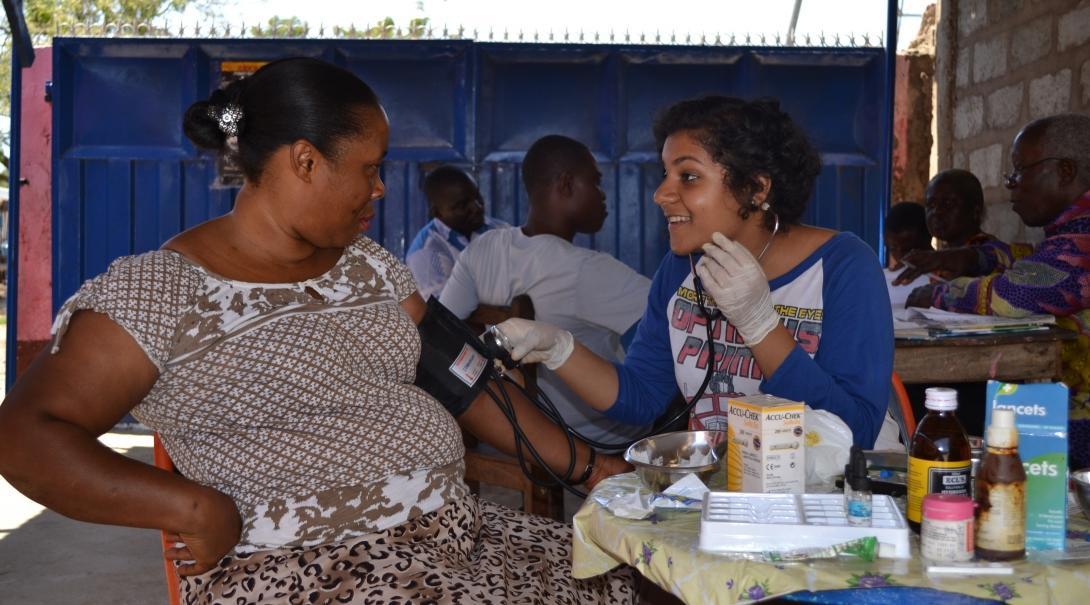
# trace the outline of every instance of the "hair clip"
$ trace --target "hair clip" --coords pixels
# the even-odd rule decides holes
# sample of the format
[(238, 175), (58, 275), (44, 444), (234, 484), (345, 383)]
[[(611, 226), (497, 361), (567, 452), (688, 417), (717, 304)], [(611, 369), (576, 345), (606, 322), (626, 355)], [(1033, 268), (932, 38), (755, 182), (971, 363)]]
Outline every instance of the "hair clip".
[(229, 103), (220, 107), (209, 107), (209, 117), (216, 121), (220, 130), (228, 137), (238, 136), (239, 132), (239, 128), (243, 115), (242, 108), (237, 104), (233, 103)]

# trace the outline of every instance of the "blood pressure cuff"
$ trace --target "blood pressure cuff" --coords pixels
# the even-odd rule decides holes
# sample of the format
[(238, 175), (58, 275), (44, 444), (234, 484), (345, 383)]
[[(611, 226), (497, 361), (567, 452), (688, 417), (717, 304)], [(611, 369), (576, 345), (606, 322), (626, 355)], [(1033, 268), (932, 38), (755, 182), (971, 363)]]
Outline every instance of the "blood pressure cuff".
[(469, 327), (432, 296), (427, 302), (425, 315), (418, 325), (421, 342), (421, 352), (414, 384), (433, 396), (456, 418), (461, 415), (484, 387), (491, 374), (490, 368), (493, 357)]

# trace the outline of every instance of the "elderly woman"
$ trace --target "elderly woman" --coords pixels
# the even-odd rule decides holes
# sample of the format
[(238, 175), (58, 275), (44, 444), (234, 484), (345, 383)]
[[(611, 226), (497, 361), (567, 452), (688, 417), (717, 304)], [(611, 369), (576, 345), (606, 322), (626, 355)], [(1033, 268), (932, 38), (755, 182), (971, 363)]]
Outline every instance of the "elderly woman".
[[(193, 105), (185, 114), (185, 133), (198, 147), (220, 151), (235, 136), (245, 182), (230, 213), (181, 233), (155, 252), (117, 259), (105, 273), (89, 281), (63, 306), (57, 319), (53, 349), (37, 359), (0, 406), (0, 470), (19, 490), (63, 514), (88, 521), (164, 529), (180, 543), (165, 554), (180, 563), (182, 595), (187, 603), (540, 602), (544, 603), (627, 602), (634, 597), (630, 577), (625, 571), (595, 581), (577, 582), (570, 577), (569, 527), (476, 500), (463, 483), (463, 449), (458, 425), (442, 404), (412, 385), (421, 345), (416, 325), (426, 310), (407, 268), (372, 240), (362, 236), (385, 189), (379, 175), (388, 144), (388, 118), (371, 89), (347, 70), (313, 59), (289, 59), (268, 64), (250, 77)], [(95, 440), (128, 411), (160, 434), (181, 475), (166, 473), (113, 453)], [(477, 400), (458, 419), (508, 449), (512, 441), (492, 403)], [(532, 437), (557, 438), (560, 432), (528, 409), (520, 410)], [(609, 470), (588, 466), (589, 450), (580, 443), (574, 466), (594, 481)], [(565, 447), (555, 464), (569, 466)]]
[(885, 422), (893, 354), (892, 317), (880, 265), (874, 252), (856, 236), (799, 224), (820, 168), (819, 157), (802, 132), (773, 100), (750, 101), (714, 96), (680, 102), (664, 111), (655, 122), (655, 133), (664, 166), (664, 177), (653, 197), (668, 223), (670, 248), (653, 278), (647, 309), (623, 364), (610, 364), (575, 342), (567, 332), (539, 322), (511, 319), (499, 326), (512, 343), (514, 357), (546, 362), (586, 403), (613, 418), (641, 424), (656, 418), (679, 389), (688, 401), (698, 396), (691, 423), (700, 428), (726, 428), (726, 396), (765, 393), (799, 401), (836, 414), (851, 428), (856, 444), (869, 449), (883, 430), (883, 445), (896, 443), (896, 425)]

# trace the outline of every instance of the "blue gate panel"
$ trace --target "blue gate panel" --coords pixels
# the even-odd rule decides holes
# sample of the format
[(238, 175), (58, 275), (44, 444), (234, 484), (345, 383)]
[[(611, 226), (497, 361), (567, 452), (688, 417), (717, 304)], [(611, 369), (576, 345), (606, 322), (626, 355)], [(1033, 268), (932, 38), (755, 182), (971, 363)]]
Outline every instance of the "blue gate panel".
[(481, 164), (478, 175), (479, 187), (486, 202), (486, 211), (491, 206), (489, 215), (513, 225), (522, 224), (528, 213), (528, 199), (522, 183), (520, 163), (495, 161)]
[(59, 159), (54, 155), (53, 168), (53, 192), (54, 200), (52, 216), (53, 241), (52, 246), (53, 305), (55, 312), (67, 297), (76, 291), (86, 275), (83, 269), (83, 245), (81, 239), (82, 209), (82, 166), (80, 161), (75, 159)]
[(621, 54), (620, 110), (619, 115), (623, 116), (623, 153), (639, 152), (652, 153), (652, 161), (657, 161), (658, 151), (655, 147), (651, 126), (654, 116), (662, 109), (682, 99), (710, 94), (743, 95), (745, 84), (740, 62), (743, 54), (735, 49), (708, 49), (707, 52), (693, 53), (688, 55), (659, 50), (631, 50)]
[(782, 108), (801, 124), (818, 148), (827, 153), (864, 155), (875, 161), (879, 155), (883, 125), (879, 120), (882, 112), (883, 94), (881, 75), (882, 65), (881, 56), (868, 51), (856, 51), (863, 54), (845, 54), (831, 57), (811, 51), (797, 54), (758, 54), (754, 56), (760, 77), (756, 79), (750, 95), (778, 98)]
[(370, 85), (378, 93), (392, 124), (390, 147), (400, 153), (411, 149), (415, 157), (423, 153), (430, 159), (464, 161), (469, 157), (467, 125), (472, 107), (469, 96), (471, 44), (467, 42), (432, 42), (392, 41), (375, 46), (343, 48), (340, 53), (346, 67)]
[(378, 225), (371, 224), (368, 235), (377, 241), (382, 241), (387, 249), (397, 257), (403, 258), (408, 246), (409, 215), (408, 192), (412, 189), (418, 189), (416, 174), (418, 169), (416, 163), (399, 160), (390, 160), (384, 163), (382, 174), (383, 181), (386, 187), (386, 198), (377, 202), (376, 217), (379, 221)]
[(123, 53), (95, 52), (89, 51), (87, 55), (73, 56), (65, 62), (68, 73), (59, 75), (69, 77), (70, 94), (63, 96), (62, 114), (70, 120), (69, 127), (61, 130), (59, 143), (63, 150), (88, 157), (112, 156), (147, 152), (123, 151), (130, 147), (157, 148), (159, 152), (176, 155), (183, 136), (173, 116), (180, 115), (194, 96), (187, 93), (183, 59), (189, 45), (157, 45), (154, 51), (155, 58), (127, 56)]
[(435, 166), (451, 162), (477, 177), (488, 214), (515, 225), (525, 222), (529, 207), (520, 172), (525, 151), (540, 135), (562, 133), (588, 144), (599, 163), (609, 216), (599, 234), (577, 236), (575, 243), (609, 252), (638, 271), (651, 275), (669, 246), (663, 212), (652, 201), (663, 172), (650, 128), (656, 111), (678, 100), (706, 93), (776, 97), (816, 142), (824, 166), (804, 220), (815, 225), (855, 232), (876, 248), (886, 200), (888, 161), (881, 146), (890, 111), (884, 89), (884, 52), (876, 49), (803, 49), (479, 43), (464, 41), (283, 40), (54, 39), (54, 309), (86, 279), (102, 271), (114, 257), (156, 249), (175, 233), (230, 211), (238, 189), (217, 186), (215, 157), (195, 150), (182, 136), (181, 117), (189, 103), (207, 96), (220, 82), (222, 61), (267, 61), (286, 56), (317, 56), (348, 68), (370, 84), (382, 100), (391, 120), (390, 148), (382, 173), (387, 191), (367, 234), (401, 258), (428, 216), (420, 178)]
[(182, 165), (176, 162), (149, 160), (139, 160), (134, 162), (133, 209), (133, 247), (132, 252), (137, 254), (157, 249), (165, 241), (180, 231), (182, 226), (181, 181)]
[(528, 47), (524, 45), (482, 44), (479, 57), (480, 89), (478, 100), (478, 161), (509, 158), (507, 152), (524, 153), (535, 140), (547, 134), (562, 134), (584, 142), (595, 153), (612, 155), (612, 135), (615, 110), (610, 104), (612, 85), (605, 64), (610, 54), (601, 47)]

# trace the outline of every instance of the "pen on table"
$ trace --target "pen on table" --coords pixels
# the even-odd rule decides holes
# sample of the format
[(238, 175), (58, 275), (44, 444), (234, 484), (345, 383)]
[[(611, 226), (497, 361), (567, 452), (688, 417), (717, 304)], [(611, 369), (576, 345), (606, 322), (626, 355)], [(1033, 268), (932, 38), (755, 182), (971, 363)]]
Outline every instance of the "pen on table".
[[(937, 281), (941, 283), (945, 283), (950, 281), (934, 273), (927, 273), (928, 277), (932, 280)], [(915, 265), (907, 261), (901, 260), (902, 264), (907, 268), (916, 269)]]
[(945, 566), (937, 565), (931, 565), (926, 568), (928, 574), (947, 574), (970, 575), (1013, 575), (1014, 571), (1013, 567), (1009, 566), (1004, 566), (968, 564), (964, 565), (949, 565)]

